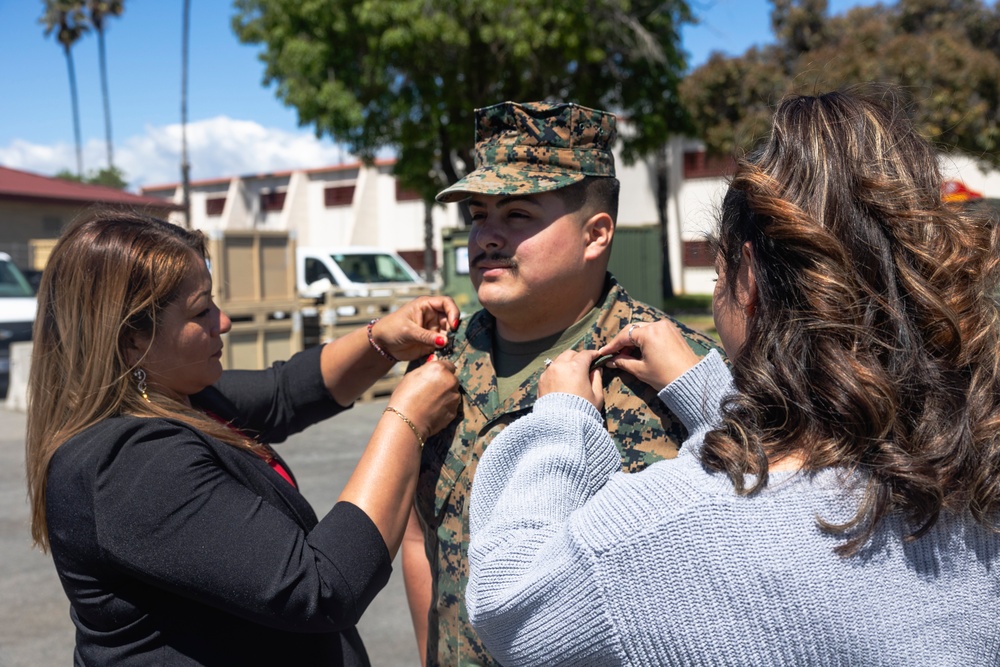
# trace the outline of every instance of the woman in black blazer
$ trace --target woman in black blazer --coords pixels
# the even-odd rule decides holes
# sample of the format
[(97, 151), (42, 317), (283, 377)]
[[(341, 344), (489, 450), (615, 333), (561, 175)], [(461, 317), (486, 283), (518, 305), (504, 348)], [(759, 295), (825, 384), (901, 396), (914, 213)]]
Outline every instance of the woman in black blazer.
[(385, 585), (406, 523), (423, 439), (452, 420), (459, 404), (454, 369), (447, 361), (429, 363), (403, 378), (338, 502), (321, 521), (297, 490), (293, 474), (270, 445), (346, 408), (397, 360), (415, 359), (445, 345), (447, 332), (457, 326), (458, 310), (449, 298), (423, 297), (369, 326), (322, 347), (312, 348), (264, 371), (221, 371), (221, 337), (231, 322), (213, 303), (204, 236), (162, 221), (128, 213), (103, 212), (71, 225), (54, 248), (42, 280), (30, 379), (27, 448), (28, 485), (33, 511), (32, 534), (37, 545), (51, 550), (77, 629), (75, 665), (368, 665), (368, 659), (355, 625), (375, 594)]

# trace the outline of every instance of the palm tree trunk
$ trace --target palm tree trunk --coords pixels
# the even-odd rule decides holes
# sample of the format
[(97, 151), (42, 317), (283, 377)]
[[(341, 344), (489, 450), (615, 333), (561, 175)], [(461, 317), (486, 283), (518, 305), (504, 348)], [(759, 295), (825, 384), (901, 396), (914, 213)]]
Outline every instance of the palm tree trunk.
[(185, 225), (187, 229), (192, 229), (190, 195), (190, 165), (188, 159), (188, 154), (186, 133), (187, 123), (187, 97), (190, 12), (190, 0), (184, 0), (183, 7), (182, 48), (182, 81), (181, 104), (182, 144), (181, 171), (182, 175), (182, 191)]
[(67, 63), (70, 87), (76, 152), (77, 170), (78, 177), (83, 178), (83, 170), (82, 143), (80, 125), (78, 96), (76, 83), (74, 63), (70, 49), (68, 47), (64, 49)]
[(661, 279), (662, 295), (665, 300), (674, 296), (670, 258), (668, 202), (669, 198), (669, 172), (667, 150), (668, 144), (657, 149), (654, 155), (655, 183), (655, 198), (662, 245), (662, 268)]
[(97, 30), (98, 38), (99, 60), (103, 100), (106, 138), (107, 160), (109, 169), (114, 169), (113, 154), (112, 128), (108, 82), (105, 48), (104, 31), (102, 29)]
[(70, 88), (75, 140), (77, 168), (77, 178), (83, 180), (83, 165), (79, 107), (74, 64), (71, 51), (73, 44), (80, 39), (81, 35), (89, 29), (82, 11), (81, 2), (70, 2), (66, 0), (43, 0), (44, 11), (40, 21), (45, 27), (46, 37), (55, 31), (57, 40), (62, 47), (66, 58)]

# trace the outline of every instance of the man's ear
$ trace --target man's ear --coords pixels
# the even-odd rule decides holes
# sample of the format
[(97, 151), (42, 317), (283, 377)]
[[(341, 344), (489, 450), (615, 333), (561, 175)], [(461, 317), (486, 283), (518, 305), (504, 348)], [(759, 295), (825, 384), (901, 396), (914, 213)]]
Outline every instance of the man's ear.
[(607, 253), (611, 245), (614, 233), (615, 224), (610, 215), (605, 212), (594, 213), (585, 223), (584, 228), (587, 244), (584, 257), (588, 260), (593, 260)]
[(742, 247), (740, 267), (738, 275), (737, 294), (739, 302), (747, 314), (753, 313), (757, 306), (758, 294), (755, 276), (753, 268), (753, 248), (749, 241), (744, 243)]

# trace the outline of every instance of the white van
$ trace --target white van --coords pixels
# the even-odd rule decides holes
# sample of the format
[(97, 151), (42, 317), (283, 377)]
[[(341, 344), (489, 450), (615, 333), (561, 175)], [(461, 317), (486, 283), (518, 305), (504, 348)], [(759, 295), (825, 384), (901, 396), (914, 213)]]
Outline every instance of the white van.
[(321, 301), (328, 290), (332, 288), (342, 290), (345, 297), (373, 297), (427, 293), (428, 286), (412, 268), (394, 251), (383, 248), (367, 246), (339, 247), (301, 247), (297, 249), (296, 274), (299, 297)]
[(8, 390), (10, 367), (10, 345), (15, 342), (30, 341), (32, 336), (32, 329), (37, 309), (35, 293), (29, 282), (13, 262), (8, 254), (0, 252), (0, 397), (5, 396)]

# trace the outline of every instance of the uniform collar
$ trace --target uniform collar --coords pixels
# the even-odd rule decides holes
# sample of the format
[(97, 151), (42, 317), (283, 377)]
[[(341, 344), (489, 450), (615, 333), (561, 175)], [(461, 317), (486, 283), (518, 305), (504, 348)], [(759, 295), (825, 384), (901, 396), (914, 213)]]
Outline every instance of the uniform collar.
[[(451, 359), (456, 366), (456, 376), (468, 403), (480, 411), (489, 422), (502, 415), (531, 409), (536, 399), (538, 378), (541, 371), (531, 375), (501, 405), (498, 399), (495, 371), (491, 356), (496, 319), (483, 308), (474, 314), (457, 332), (455, 349)], [(605, 277), (604, 298), (600, 306), (601, 312), (594, 327), (572, 349), (596, 349), (613, 338), (621, 328), (621, 323), (632, 321), (635, 302), (609, 272)]]

